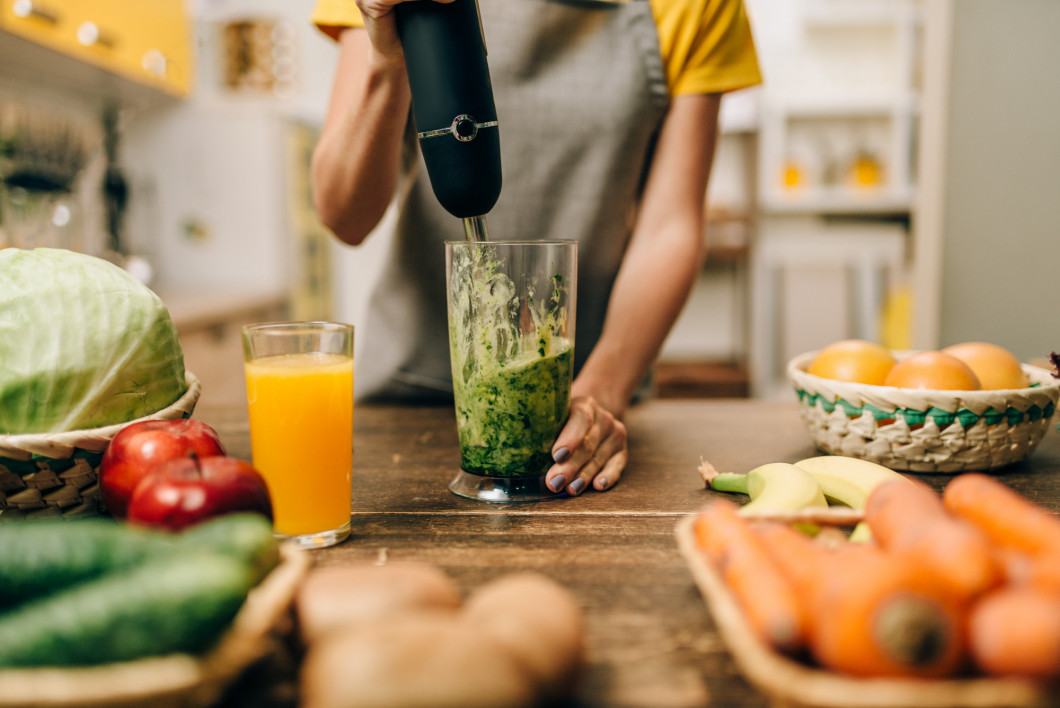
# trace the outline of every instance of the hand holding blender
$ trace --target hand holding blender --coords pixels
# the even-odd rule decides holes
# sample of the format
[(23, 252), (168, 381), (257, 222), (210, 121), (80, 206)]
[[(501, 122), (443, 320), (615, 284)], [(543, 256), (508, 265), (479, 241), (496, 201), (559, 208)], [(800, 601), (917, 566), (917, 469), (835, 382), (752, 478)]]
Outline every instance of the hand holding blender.
[(485, 42), (476, 0), (382, 0), (373, 2), (367, 0), (359, 4), (374, 49), (384, 58), (403, 57), (412, 96), (412, 111), (418, 139), (433, 190), (441, 205), (455, 217), (463, 219), (467, 240), (488, 241), (485, 216), (498, 200), (501, 186), (499, 127), (487, 62)]

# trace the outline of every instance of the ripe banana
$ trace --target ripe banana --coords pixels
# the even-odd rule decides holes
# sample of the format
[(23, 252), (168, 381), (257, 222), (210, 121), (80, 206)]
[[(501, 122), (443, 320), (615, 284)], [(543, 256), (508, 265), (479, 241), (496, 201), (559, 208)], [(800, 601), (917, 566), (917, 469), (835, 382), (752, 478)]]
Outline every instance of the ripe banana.
[(741, 512), (749, 514), (758, 511), (796, 510), (813, 506), (827, 506), (827, 502), (820, 486), (809, 473), (791, 464), (778, 462), (765, 464), (745, 474), (729, 473), (704, 473), (704, 477), (712, 488), (717, 491), (747, 493), (752, 500), (742, 507)]
[[(870, 461), (852, 457), (836, 455), (826, 455), (808, 458), (795, 462), (795, 466), (809, 473), (818, 484), (827, 499), (863, 511), (868, 496), (876, 486), (890, 479), (906, 479), (904, 476), (886, 467)], [(852, 541), (867, 541), (871, 539), (871, 532), (864, 522), (858, 524), (849, 536)]]
[(905, 479), (902, 475), (886, 467), (870, 461), (852, 457), (833, 455), (825, 455), (805, 459), (795, 462), (795, 466), (809, 473), (819, 485), (826, 498), (832, 501), (846, 505), (856, 509), (863, 509), (867, 498), (874, 488), (884, 481), (896, 478)]

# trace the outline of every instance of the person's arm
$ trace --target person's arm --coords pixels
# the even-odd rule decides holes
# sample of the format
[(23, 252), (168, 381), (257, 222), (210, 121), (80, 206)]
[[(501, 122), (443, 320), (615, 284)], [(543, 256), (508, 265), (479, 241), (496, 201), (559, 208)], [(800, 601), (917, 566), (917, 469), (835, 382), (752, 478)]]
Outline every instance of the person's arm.
[[(352, 245), (360, 244), (382, 217), (393, 195), (400, 169), (402, 140), (408, 117), (411, 99), (404, 59), (397, 33), (392, 6), (407, 0), (358, 0), (365, 27), (347, 29), (339, 36), (340, 52), (329, 104), (320, 138), (312, 156), (311, 172), (314, 206), (321, 221), (341, 240)], [(434, 0), (445, 3), (453, 0)]]
[(570, 418), (553, 447), (558, 462), (547, 474), (549, 486), (578, 494), (590, 483), (599, 491), (613, 486), (625, 468), (628, 452), (625, 426), (621, 420), (635, 391), (642, 382), (694, 286), (705, 252), (704, 227), (704, 202), (716, 144), (720, 94), (699, 94), (675, 96), (660, 133), (634, 230), (614, 284), (602, 334), (573, 385)]

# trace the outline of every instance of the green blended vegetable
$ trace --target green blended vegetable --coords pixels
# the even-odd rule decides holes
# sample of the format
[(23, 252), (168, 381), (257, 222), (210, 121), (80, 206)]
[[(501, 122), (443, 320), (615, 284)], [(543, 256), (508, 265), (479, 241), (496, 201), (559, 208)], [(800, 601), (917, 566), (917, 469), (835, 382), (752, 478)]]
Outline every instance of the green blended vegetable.
[(159, 297), (121, 268), (102, 259), (67, 250), (41, 248), (29, 250), (12, 248), (0, 249), (0, 434), (44, 433), (86, 429), (127, 422), (161, 410), (176, 401), (187, 389), (183, 355), (170, 314)]
[(471, 474), (506, 477), (537, 476), (544, 474), (553, 463), (551, 448), (568, 417), (572, 364), (572, 348), (564, 342), (553, 340), (560, 350), (548, 356), (537, 356), (533, 351), (525, 359), (514, 361), (503, 367), (485, 367), (465, 382), (458, 378), (455, 382), (457, 423), (461, 450), (461, 469)]

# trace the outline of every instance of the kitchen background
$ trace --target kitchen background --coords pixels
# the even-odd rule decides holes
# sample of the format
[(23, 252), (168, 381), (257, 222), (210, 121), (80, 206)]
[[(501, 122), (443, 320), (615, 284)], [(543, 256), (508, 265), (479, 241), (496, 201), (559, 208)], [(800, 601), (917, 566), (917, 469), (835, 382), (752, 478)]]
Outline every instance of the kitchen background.
[[(718, 155), (706, 204), (710, 254), (691, 300), (664, 348), (657, 373), (660, 395), (790, 397), (783, 364), (796, 354), (851, 335), (876, 340), (896, 348), (932, 348), (970, 339), (1002, 343), (1025, 361), (1041, 361), (1060, 346), (1060, 308), (1056, 307), (1060, 230), (1060, 5), (1056, 0), (747, 0), (767, 84), (725, 98)], [(119, 261), (163, 296), (180, 331), (189, 368), (204, 380), (203, 405), (241, 400), (243, 390), (238, 326), (246, 321), (283, 318), (336, 318), (357, 324), (384, 243), (375, 237), (359, 248), (340, 246), (316, 221), (310, 204), (308, 160), (325, 111), (337, 49), (308, 23), (313, 0), (0, 0), (0, 245), (52, 245), (82, 250)]]

